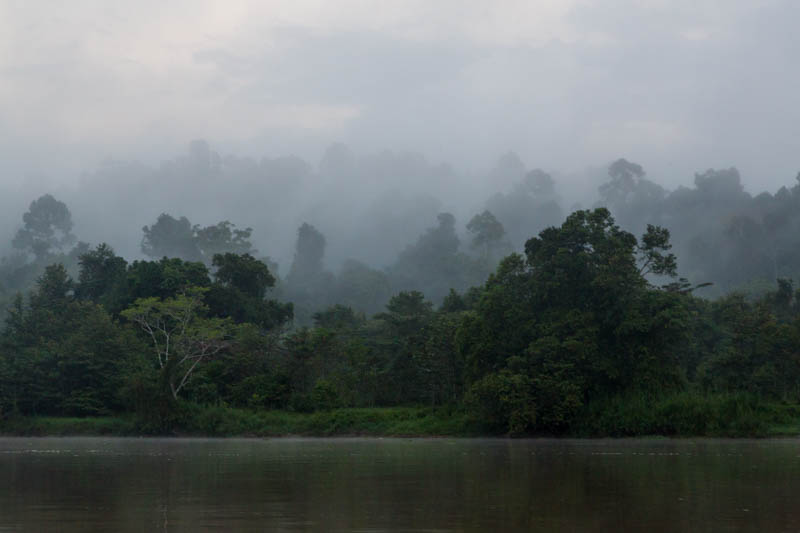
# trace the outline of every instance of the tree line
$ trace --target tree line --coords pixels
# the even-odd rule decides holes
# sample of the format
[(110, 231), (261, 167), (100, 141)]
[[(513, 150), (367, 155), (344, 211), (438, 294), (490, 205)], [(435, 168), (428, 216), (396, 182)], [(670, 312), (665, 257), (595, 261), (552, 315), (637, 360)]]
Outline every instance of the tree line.
[[(75, 416), (134, 413), (147, 431), (164, 431), (176, 423), (183, 405), (224, 405), (252, 409), (282, 409), (305, 412), (336, 407), (414, 405), (446, 406), (468, 411), (487, 432), (567, 434), (636, 398), (654, 402), (671, 395), (691, 394), (704, 399), (732, 393), (760, 401), (796, 403), (800, 400), (800, 300), (790, 279), (778, 278), (776, 287), (755, 300), (736, 293), (711, 300), (694, 295), (701, 286), (680, 277), (668, 229), (649, 223), (639, 238), (621, 227), (606, 207), (573, 211), (561, 224), (548, 227), (526, 241), (522, 254), (511, 251), (501, 222), (488, 209), (470, 220), (471, 252), (460, 252), (454, 217), (445, 213), (385, 271), (353, 266), (350, 277), (326, 273), (323, 264), (325, 238), (307, 223), (299, 228), (294, 262), (284, 280), (277, 278), (268, 258), (259, 258), (249, 241), (251, 231), (226, 222), (203, 228), (165, 214), (143, 230), (142, 250), (155, 258), (129, 262), (105, 244), (91, 248), (72, 237), (69, 209), (49, 195), (32, 203), (14, 243), (19, 253), (15, 264), (3, 264), (4, 280), (36, 276), (30, 292), (11, 295), (0, 343), (0, 416), (33, 415)], [(402, 277), (436, 291), (393, 290), (392, 280)], [(643, 181), (634, 168), (623, 162), (619, 187)], [(375, 296), (376, 286), (387, 295), (385, 306)], [(666, 434), (672, 430), (656, 420), (653, 427)], [(372, 312), (356, 295), (371, 299)]]

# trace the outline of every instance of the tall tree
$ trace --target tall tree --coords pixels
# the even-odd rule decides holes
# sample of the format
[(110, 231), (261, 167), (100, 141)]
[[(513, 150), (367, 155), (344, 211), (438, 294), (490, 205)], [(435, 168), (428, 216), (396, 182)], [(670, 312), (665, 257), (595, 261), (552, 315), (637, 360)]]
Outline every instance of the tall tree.
[(667, 193), (662, 187), (646, 178), (646, 174), (642, 166), (622, 158), (611, 163), (608, 170), (609, 181), (598, 187), (601, 200), (600, 204), (610, 209), (622, 227), (638, 232), (647, 223), (659, 223), (662, 215), (663, 201)]
[(471, 219), (467, 225), (468, 231), (473, 235), (471, 247), (476, 250), (480, 250), (484, 257), (489, 257), (494, 249), (500, 245), (505, 234), (505, 230), (503, 226), (490, 211), (484, 210), (481, 214), (477, 214)]
[(282, 303), (272, 300), (265, 300), (267, 290), (274, 285), (275, 281), (266, 264), (247, 254), (241, 255), (227, 253), (214, 255), (213, 264), (216, 268), (215, 281), (206, 297), (211, 316), (229, 317), (238, 323), (249, 322), (265, 329), (271, 329), (284, 324), (293, 317), (293, 303)]
[(679, 381), (674, 346), (681, 341), (687, 318), (685, 296), (678, 291), (661, 291), (650, 286), (641, 273), (648, 270), (667, 275), (674, 274), (674, 258), (664, 253), (669, 249), (668, 232), (656, 227), (650, 228), (641, 245), (633, 235), (619, 228), (606, 208), (575, 212), (558, 228), (550, 227), (526, 243), (524, 258), (513, 254), (503, 261), (495, 274), (491, 276), (475, 311), (466, 315), (457, 335), (460, 350), (465, 354), (468, 374), (472, 386), (471, 397), (480, 412), (495, 418), (494, 423), (513, 431), (524, 431), (534, 427), (556, 432), (568, 427), (587, 398), (618, 394), (636, 387), (652, 390), (673, 386)]
[(73, 284), (62, 265), (56, 264), (47, 267), (30, 296), (30, 304), (25, 306), (21, 295), (17, 298), (9, 312), (5, 329), (0, 336), (0, 411), (16, 411), (23, 414), (86, 415), (106, 414), (121, 407), (119, 394), (124, 366), (139, 347), (115, 323), (103, 308), (91, 302), (76, 300), (72, 294)]
[(122, 316), (139, 325), (152, 342), (158, 366), (161, 371), (161, 384), (173, 398), (177, 400), (179, 394), (189, 381), (198, 365), (216, 355), (226, 347), (230, 328), (228, 319), (214, 318), (207, 318), (203, 316), (207, 309), (202, 300), (205, 289), (191, 288), (175, 297), (162, 300), (154, 297), (136, 300), (135, 304), (122, 312)]
[(41, 258), (54, 251), (61, 251), (75, 243), (76, 239), (72, 232), (73, 223), (70, 211), (64, 203), (57, 200), (50, 194), (45, 194), (32, 202), (28, 210), (23, 216), (24, 225), (18, 231), (12, 243), (15, 248), (32, 253), (37, 259)]
[(521, 247), (530, 235), (562, 220), (563, 216), (558, 197), (555, 191), (555, 182), (549, 174), (540, 169), (534, 169), (513, 184), (510, 191), (506, 193), (500, 192), (489, 198), (486, 204), (487, 209), (502, 223), (512, 244), (516, 247)]
[(334, 276), (329, 272), (324, 270), (323, 261), (326, 243), (325, 237), (313, 226), (307, 223), (303, 223), (298, 230), (294, 258), (289, 271), (286, 277), (283, 295), (285, 299), (294, 303), (294, 315), (297, 322), (306, 326), (311, 322), (313, 313), (320, 310), (329, 305), (334, 289)]
[(79, 260), (80, 271), (76, 291), (76, 297), (80, 299), (86, 299), (101, 303), (107, 306), (111, 303), (112, 293), (124, 290), (124, 285), (127, 263), (124, 258), (116, 255), (113, 248), (106, 243), (102, 243), (94, 249), (80, 255)]
[(630, 194), (631, 195), (635, 192), (641, 180), (647, 175), (641, 165), (629, 161), (623, 158), (621, 158), (609, 164), (608, 173), (610, 181), (600, 186), (599, 191), (602, 200), (610, 205), (619, 204), (627, 202)]
[(252, 254), (256, 253), (250, 240), (253, 228), (238, 229), (236, 225), (226, 220), (214, 225), (202, 228), (198, 226), (194, 227), (195, 238), (198, 248), (206, 263), (211, 262), (216, 254), (230, 253), (237, 254)]
[(326, 243), (325, 237), (313, 226), (307, 223), (303, 223), (298, 230), (294, 259), (286, 279), (288, 285), (300, 285), (316, 278), (323, 272), (323, 261)]
[(175, 218), (163, 212), (152, 226), (144, 226), (142, 230), (144, 234), (141, 245), (142, 252), (149, 257), (159, 259), (163, 257), (177, 257), (189, 261), (198, 261), (202, 259), (202, 255), (197, 245), (193, 226), (186, 217)]
[(235, 288), (247, 295), (260, 300), (265, 297), (267, 289), (275, 284), (275, 280), (266, 264), (256, 259), (249, 254), (238, 255), (234, 253), (214, 254), (213, 261), (213, 266), (217, 268), (215, 275), (216, 281), (225, 286)]
[(220, 253), (251, 254), (256, 253), (250, 240), (253, 228), (238, 229), (236, 225), (226, 220), (213, 225), (202, 227), (198, 225), (192, 225), (186, 217), (175, 218), (163, 212), (152, 226), (143, 226), (144, 234), (141, 245), (143, 253), (153, 258), (176, 257), (189, 261), (202, 261), (208, 265), (212, 262), (214, 255)]
[(392, 382), (392, 394), (387, 396), (390, 402), (407, 402), (424, 395), (423, 384), (420, 379), (420, 368), (414, 356), (425, 349), (425, 330), (434, 315), (431, 302), (425, 300), (424, 295), (416, 290), (408, 292), (401, 292), (392, 297), (386, 307), (386, 311), (375, 316), (384, 323), (381, 334), (383, 347), (388, 356), (387, 372)]
[(422, 292), (437, 302), (446, 296), (450, 288), (465, 289), (471, 277), (472, 264), (470, 258), (459, 252), (460, 240), (455, 230), (455, 217), (449, 213), (440, 213), (437, 217), (438, 225), (427, 229), (414, 243), (401, 252), (391, 270), (395, 285), (399, 289), (411, 289)]

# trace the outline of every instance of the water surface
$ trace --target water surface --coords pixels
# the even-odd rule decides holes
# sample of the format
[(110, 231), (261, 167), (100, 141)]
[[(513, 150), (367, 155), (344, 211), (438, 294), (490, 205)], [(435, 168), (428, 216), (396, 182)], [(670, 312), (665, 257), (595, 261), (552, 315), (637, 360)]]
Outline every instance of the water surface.
[(459, 439), (228, 439), (0, 438), (0, 531), (278, 531), (417, 531), (434, 532), (457, 531), (649, 531), (800, 531), (800, 440), (525, 440)]

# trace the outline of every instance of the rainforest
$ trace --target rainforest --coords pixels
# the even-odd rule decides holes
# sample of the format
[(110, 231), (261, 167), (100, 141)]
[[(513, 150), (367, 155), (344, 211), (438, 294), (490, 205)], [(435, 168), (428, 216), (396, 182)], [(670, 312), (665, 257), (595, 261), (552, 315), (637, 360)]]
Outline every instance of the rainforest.
[[(800, 273), (800, 184), (755, 196), (745, 192), (736, 168), (696, 173), (693, 186), (668, 191), (648, 179), (641, 166), (621, 158), (609, 165), (596, 202), (588, 208), (562, 209), (554, 177), (540, 169), (526, 170), (512, 155), (500, 160), (494, 176), (509, 174), (510, 190), (490, 195), (461, 227), (453, 214), (429, 204), (430, 226), (397, 250), (388, 266), (378, 267), (356, 259), (343, 260), (339, 272), (328, 271), (326, 228), (304, 222), (297, 228), (290, 268), (281, 276), (278, 262), (255, 248), (256, 230), (224, 220), (204, 226), (165, 211), (140, 230), (140, 248), (132, 261), (118, 254), (110, 243), (90, 244), (76, 237), (70, 207), (49, 193), (34, 199), (18, 223), (0, 269), (4, 322), (0, 339), (0, 431), (14, 434), (341, 435), (535, 435), (574, 436), (693, 435), (750, 436), (789, 434), (800, 428), (800, 297), (791, 280)], [(193, 176), (206, 192), (225, 182), (220, 202), (246, 201), (255, 184), (264, 189), (291, 182), (292, 169), (261, 166), (259, 182), (235, 158), (222, 163), (204, 142), (195, 142), (189, 155), (158, 172), (173, 190)], [(371, 219), (357, 221), (363, 250), (383, 250), (406, 234), (420, 216), (418, 201), (397, 213), (368, 212)], [(342, 147), (334, 147), (329, 159), (342, 159)]]

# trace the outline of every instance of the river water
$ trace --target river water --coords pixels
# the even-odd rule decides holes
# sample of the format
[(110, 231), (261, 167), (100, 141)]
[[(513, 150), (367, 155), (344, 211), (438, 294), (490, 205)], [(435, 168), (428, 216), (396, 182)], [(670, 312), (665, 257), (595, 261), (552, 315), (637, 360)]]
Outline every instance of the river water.
[(392, 531), (489, 531), (496, 533), (519, 531), (648, 531), (800, 531), (800, 440), (647, 440), (353, 439), (225, 439), (0, 438), (0, 531), (62, 532), (121, 531), (348, 531), (369, 532)]

